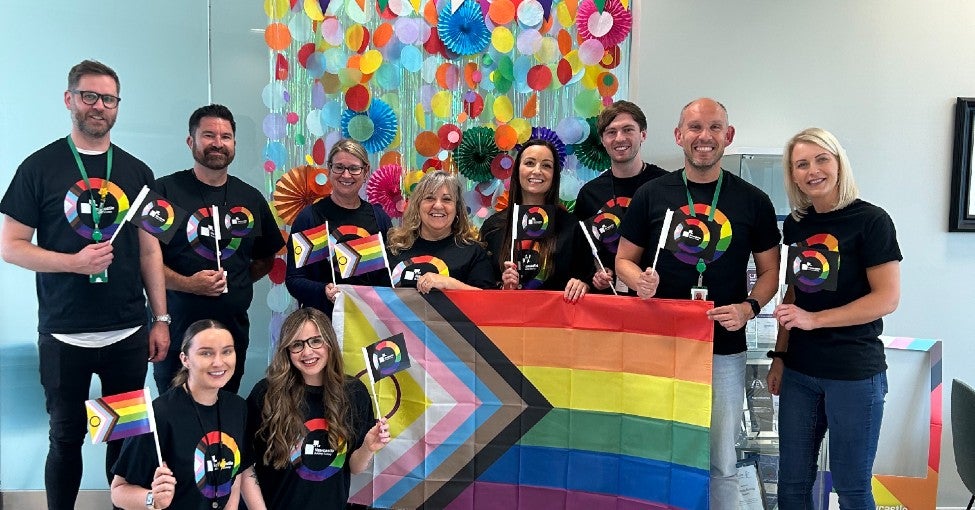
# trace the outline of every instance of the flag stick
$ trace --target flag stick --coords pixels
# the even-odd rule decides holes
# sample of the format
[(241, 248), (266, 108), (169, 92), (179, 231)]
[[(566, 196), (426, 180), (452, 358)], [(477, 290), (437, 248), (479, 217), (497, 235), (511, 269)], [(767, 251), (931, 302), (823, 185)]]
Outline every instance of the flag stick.
[(212, 225), (214, 230), (215, 249), (217, 266), (218, 271), (222, 271), (221, 252), (220, 244), (221, 238), (221, 227), (219, 217), (219, 211), (217, 205), (212, 205), (211, 210)]
[(144, 387), (144, 397), (146, 404), (148, 417), (150, 421), (157, 457), (158, 465), (162, 467), (163, 463), (161, 454), (161, 450), (152, 402), (151, 396), (147, 387)]
[(386, 252), (386, 250), (382, 234), (380, 234), (379, 239), (382, 252), (383, 261), (390, 279), (390, 283), (392, 286), (392, 277), (391, 270), (388, 258)]
[(515, 245), (517, 237), (517, 223), (520, 219), (519, 214), (519, 208), (518, 204), (512, 204), (512, 219), (511, 226), (512, 224), (511, 241), (510, 254), (509, 261), (514, 262), (514, 257)]
[(325, 226), (326, 224), (327, 239), (329, 254), (329, 265), (334, 285), (338, 285), (335, 269), (335, 264), (336, 260), (335, 255), (335, 248), (336, 244), (333, 241), (333, 237), (326, 221)]
[(363, 347), (362, 350), (364, 358), (366, 371), (371, 385), (373, 397), (373, 401), (375, 405), (377, 419), (382, 417), (378, 400), (378, 394), (376, 390), (376, 382), (373, 375), (370, 361), (369, 359), (367, 347)]
[(673, 211), (669, 207), (666, 211), (657, 246), (652, 267), (654, 271), (659, 257), (660, 250), (665, 246), (667, 237), (668, 236), (673, 217)]
[[(583, 221), (579, 221), (579, 227), (583, 230), (584, 236), (588, 242), (592, 252), (592, 254), (597, 264), (602, 272), (607, 272), (606, 268), (602, 263), (598, 256), (598, 252), (594, 243)], [(615, 288), (615, 286), (611, 281), (610, 287), (614, 295), (619, 295)]]
[(136, 212), (141, 206), (149, 191), (148, 186), (144, 185), (130, 206), (123, 219), (111, 237), (108, 243), (111, 245), (119, 234), (125, 223), (130, 222), (136, 213)]

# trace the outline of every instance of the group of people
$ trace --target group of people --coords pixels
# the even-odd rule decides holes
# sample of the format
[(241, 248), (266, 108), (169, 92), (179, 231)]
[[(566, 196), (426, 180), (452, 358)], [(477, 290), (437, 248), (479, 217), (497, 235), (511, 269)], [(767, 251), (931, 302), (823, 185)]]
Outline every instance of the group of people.
[[(517, 148), (506, 206), (477, 229), (469, 220), (460, 182), (451, 172), (429, 171), (413, 189), (398, 227), (381, 208), (362, 199), (361, 189), (370, 172), (369, 155), (355, 140), (335, 142), (326, 158), (331, 194), (301, 211), (291, 226), (293, 234), (327, 223), (337, 242), (381, 233), (388, 249), (389, 269), (339, 279), (325, 260), (298, 268), (289, 242), (286, 285), (302, 306), (286, 319), (265, 378), (255, 386), (246, 402), (236, 395), (247, 347), (252, 283), (268, 273), (274, 256), (284, 245), (262, 193), (227, 173), (236, 148), (234, 116), (222, 105), (201, 107), (190, 118), (187, 142), (195, 161), (193, 168), (154, 181), (148, 167), (109, 141), (120, 99), (118, 76), (105, 65), (87, 60), (70, 70), (64, 101), (73, 118), (72, 132), (25, 159), (0, 203), (4, 218), (0, 246), (4, 260), (37, 272), (40, 369), (51, 429), (45, 479), (49, 508), (72, 508), (80, 484), (85, 401), (93, 373), (100, 377), (105, 395), (141, 388), (149, 359), (161, 396), (155, 401), (163, 465), (158, 467), (151, 435), (110, 443), (106, 463), (115, 505), (126, 508), (235, 508), (241, 496), (249, 508), (301, 508), (311, 500), (331, 502), (315, 508), (341, 508), (348, 497), (350, 474), (364, 470), (373, 454), (390, 440), (385, 418), (374, 416), (364, 384), (347, 376), (329, 318), (341, 284), (414, 287), (418, 290), (529, 289), (560, 291), (567, 302), (578, 303), (590, 292), (626, 294), (637, 298), (706, 299), (715, 303), (706, 315), (714, 323), (710, 505), (718, 509), (739, 507), (735, 447), (745, 387), (745, 326), (779, 292), (781, 243), (827, 254), (837, 275), (829, 288), (816, 282), (791, 285), (773, 313), (780, 326), (768, 379), (770, 392), (780, 395), (779, 506), (811, 509), (816, 460), (825, 431), (829, 428), (833, 481), (843, 509), (874, 508), (870, 482), (887, 388), (880, 319), (898, 306), (900, 253), (892, 220), (881, 208), (859, 199), (847, 155), (833, 134), (816, 127), (802, 131), (787, 142), (782, 162), (791, 211), (780, 232), (772, 202), (764, 192), (721, 167), (721, 158), (736, 134), (724, 105), (710, 98), (696, 99), (682, 109), (673, 137), (684, 153), (684, 167), (671, 173), (643, 161), (639, 153), (647, 134), (647, 117), (633, 102), (616, 101), (598, 116), (597, 130), (611, 167), (580, 189), (574, 213), (559, 205), (562, 158), (552, 142), (531, 138)], [(147, 184), (192, 214), (184, 230), (165, 246), (141, 230), (125, 227), (111, 244), (121, 201), (134, 196)], [(215, 204), (222, 211), (246, 209), (256, 221), (218, 248), (199, 239)], [(518, 240), (515, 207), (549, 206), (554, 213), (551, 235), (539, 240)], [(619, 219), (618, 229), (600, 238), (579, 224), (599, 215)], [(658, 238), (671, 237), (675, 247), (658, 252)], [(751, 259), (758, 277), (749, 289), (746, 276)], [(692, 237), (703, 230), (711, 236), (706, 248)], [(145, 295), (155, 320), (146, 328)]]

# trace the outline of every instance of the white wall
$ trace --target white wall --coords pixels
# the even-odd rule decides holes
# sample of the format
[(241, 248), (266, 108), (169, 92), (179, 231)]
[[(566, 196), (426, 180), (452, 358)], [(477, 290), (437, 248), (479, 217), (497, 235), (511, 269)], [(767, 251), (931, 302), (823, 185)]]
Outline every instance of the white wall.
[[(971, 369), (975, 346), (971, 341), (975, 272), (975, 234), (947, 234), (947, 221), (955, 97), (975, 96), (975, 3), (968, 0), (854, 0), (822, 0), (815, 2), (757, 0), (676, 2), (672, 0), (639, 0), (640, 61), (630, 97), (644, 109), (650, 120), (643, 158), (675, 170), (683, 160), (672, 134), (682, 105), (699, 96), (712, 96), (726, 104), (737, 133), (734, 146), (781, 147), (790, 136), (811, 125), (833, 130), (848, 151), (863, 198), (886, 208), (895, 221), (903, 254), (900, 308), (884, 322), (886, 335), (944, 339), (944, 425), (938, 506), (963, 507), (969, 497), (956, 472), (951, 444), (950, 379), (974, 380)], [(888, 413), (884, 420), (898, 420)]]

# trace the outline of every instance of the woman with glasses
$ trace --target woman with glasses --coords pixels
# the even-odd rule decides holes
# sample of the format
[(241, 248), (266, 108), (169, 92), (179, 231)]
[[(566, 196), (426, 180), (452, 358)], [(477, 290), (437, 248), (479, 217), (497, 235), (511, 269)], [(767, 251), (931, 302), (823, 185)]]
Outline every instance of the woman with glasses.
[[(587, 281), (591, 281), (594, 272), (592, 256), (577, 219), (560, 204), (558, 200), (561, 166), (556, 149), (550, 142), (538, 139), (527, 140), (517, 153), (514, 165), (515, 170), (511, 178), (508, 207), (487, 219), (481, 230), (481, 239), (486, 242), (492, 261), (496, 279), (502, 289), (533, 289), (562, 291), (565, 301), (575, 302), (589, 291)], [(551, 206), (554, 217), (551, 224), (554, 231), (542, 240), (517, 241), (512, 261), (512, 225), (519, 218), (512, 218), (514, 203), (523, 212), (532, 206)]]
[(342, 355), (329, 319), (319, 310), (305, 306), (295, 311), (285, 319), (266, 377), (256, 384), (247, 400), (248, 418), (249, 458), (254, 464), (245, 471), (242, 489), (247, 508), (251, 510), (278, 509), (300, 510), (304, 509), (345, 509), (349, 494), (351, 474), (363, 472), (368, 466), (374, 454), (390, 441), (386, 418), (375, 419), (369, 393), (361, 381), (344, 375)]
[(420, 293), (428, 293), (433, 289), (462, 289), (471, 290), (494, 287), (494, 277), (487, 252), (477, 239), (475, 231), (467, 216), (460, 185), (456, 176), (440, 170), (427, 173), (418, 183), (410, 196), (401, 225), (390, 230), (388, 243), (391, 259), (393, 285), (397, 287), (416, 287)]
[[(378, 233), (384, 236), (391, 226), (391, 220), (379, 205), (369, 203), (360, 198), (360, 191), (367, 178), (370, 169), (366, 149), (358, 142), (347, 138), (335, 143), (329, 151), (326, 165), (329, 171), (328, 178), (332, 190), (330, 195), (303, 209), (294, 220), (291, 230), (292, 234), (321, 226), (327, 222), (329, 231), (335, 235), (337, 243)], [(312, 306), (330, 315), (338, 290), (335, 283), (362, 285), (390, 286), (388, 271), (376, 271), (344, 279), (338, 274), (339, 282), (333, 282), (333, 273), (327, 260), (297, 268), (295, 266), (292, 242), (288, 242), (286, 287), (302, 306)]]
[(813, 490), (820, 447), (825, 434), (829, 429), (829, 457), (833, 483), (842, 509), (875, 509), (871, 485), (872, 469), (877, 450), (887, 388), (885, 350), (879, 337), (883, 328), (882, 317), (893, 312), (899, 303), (901, 255), (893, 222), (884, 209), (859, 199), (848, 156), (834, 135), (820, 128), (809, 128), (796, 135), (787, 143), (783, 157), (786, 189), (792, 211), (783, 224), (784, 243), (791, 246), (785, 270), (796, 273), (783, 301), (774, 311), (780, 329), (767, 380), (770, 393), (779, 395), (780, 451), (778, 487), (779, 505), (783, 508), (813, 508)]
[(175, 377), (171, 389), (152, 402), (163, 466), (158, 466), (156, 446), (152, 433), (126, 438), (119, 459), (112, 468), (111, 498), (115, 506), (133, 510), (150, 508), (201, 509), (237, 509), (240, 497), (241, 447), (245, 444), (246, 404), (238, 395), (222, 390), (234, 373), (236, 362), (233, 338), (229, 331), (217, 321), (206, 319), (192, 323), (185, 332), (179, 356), (182, 367)]

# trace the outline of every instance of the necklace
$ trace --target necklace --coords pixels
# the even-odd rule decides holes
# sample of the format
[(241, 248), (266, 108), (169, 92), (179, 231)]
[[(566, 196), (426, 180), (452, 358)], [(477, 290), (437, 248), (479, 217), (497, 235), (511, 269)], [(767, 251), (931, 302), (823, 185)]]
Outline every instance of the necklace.
[[(220, 495), (218, 494), (220, 471), (224, 462), (221, 446), (222, 428), (219, 395), (216, 402), (217, 426), (215, 434), (215, 440), (211, 439), (212, 434), (208, 433), (199, 410), (199, 404), (194, 399), (188, 383), (184, 383), (184, 389), (190, 397), (192, 406), (195, 412), (202, 435), (201, 440), (203, 444), (203, 466), (204, 486), (200, 488), (201, 494), (209, 500), (212, 508), (218, 509), (222, 506), (219, 502)], [(219, 462), (207, 457), (212, 445), (217, 445), (217, 451), (221, 456)]]

